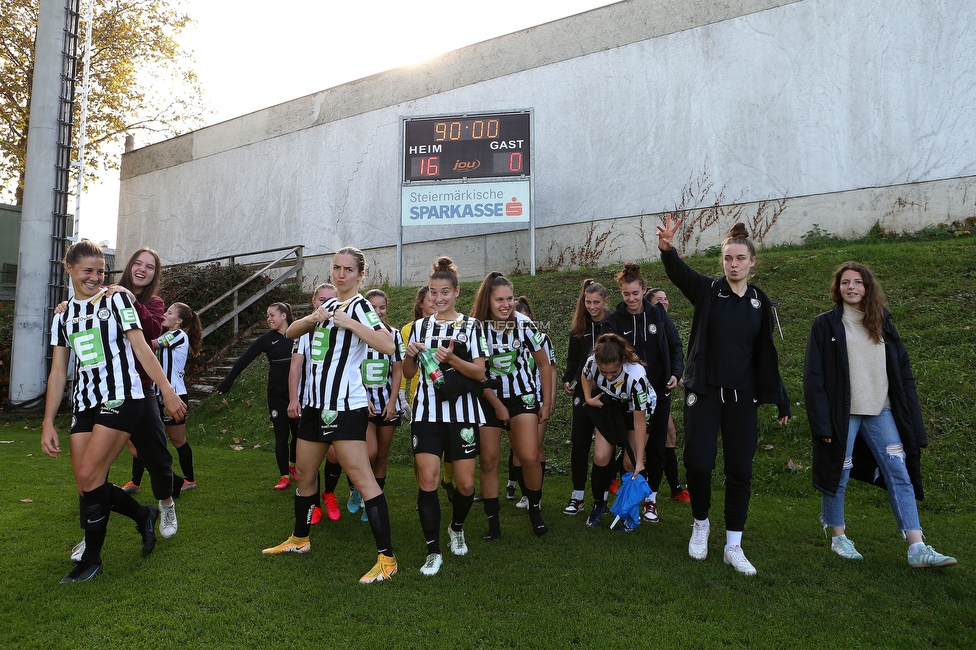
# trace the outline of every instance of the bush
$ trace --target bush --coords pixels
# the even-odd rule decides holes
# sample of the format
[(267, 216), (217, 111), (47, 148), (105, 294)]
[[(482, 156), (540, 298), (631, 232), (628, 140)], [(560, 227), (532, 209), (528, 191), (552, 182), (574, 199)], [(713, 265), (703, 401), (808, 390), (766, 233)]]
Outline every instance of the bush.
[[(237, 264), (224, 265), (212, 263), (202, 266), (185, 264), (166, 267), (159, 293), (167, 305), (177, 302), (184, 302), (197, 311), (252, 275), (254, 271), (250, 266)], [(287, 288), (279, 286), (243, 311), (239, 316), (241, 330), (264, 319), (268, 304), (279, 301), (288, 302), (290, 295)], [(205, 341), (205, 349), (211, 352), (221, 349), (233, 340), (234, 336), (232, 320), (208, 335)], [(204, 328), (215, 322), (232, 309), (233, 299), (232, 294), (200, 316)], [(240, 290), (238, 301), (243, 301), (270, 283), (272, 278), (260, 276)]]

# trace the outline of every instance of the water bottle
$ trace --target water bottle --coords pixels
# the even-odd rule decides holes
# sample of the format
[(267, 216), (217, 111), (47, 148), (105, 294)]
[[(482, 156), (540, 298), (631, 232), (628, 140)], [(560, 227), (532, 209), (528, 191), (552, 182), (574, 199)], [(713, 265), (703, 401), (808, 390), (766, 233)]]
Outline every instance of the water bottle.
[(425, 374), (430, 382), (438, 389), (445, 384), (445, 380), (443, 372), (440, 368), (439, 364), (429, 349), (424, 349), (417, 354)]

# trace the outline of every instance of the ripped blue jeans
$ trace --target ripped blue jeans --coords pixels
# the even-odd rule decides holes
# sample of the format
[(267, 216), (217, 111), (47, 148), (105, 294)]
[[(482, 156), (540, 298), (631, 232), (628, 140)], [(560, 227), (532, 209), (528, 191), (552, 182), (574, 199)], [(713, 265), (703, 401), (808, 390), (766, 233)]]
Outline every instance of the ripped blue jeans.
[(852, 457), (855, 440), (859, 436), (866, 442), (878, 464), (885, 481), (891, 507), (900, 531), (920, 530), (920, 525), (914, 491), (906, 466), (904, 449), (890, 408), (885, 408), (878, 416), (850, 415), (847, 445), (844, 464), (836, 494), (832, 497), (823, 496), (821, 523), (826, 526), (844, 526), (844, 500), (852, 466)]

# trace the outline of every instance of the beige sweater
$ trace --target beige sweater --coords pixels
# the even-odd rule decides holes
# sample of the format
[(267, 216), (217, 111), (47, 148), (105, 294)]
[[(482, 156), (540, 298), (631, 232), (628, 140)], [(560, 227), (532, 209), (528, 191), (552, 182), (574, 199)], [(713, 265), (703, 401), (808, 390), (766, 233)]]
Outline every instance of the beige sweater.
[(862, 324), (864, 313), (845, 304), (842, 321), (846, 331), (851, 393), (851, 415), (874, 416), (880, 414), (883, 408), (890, 406), (888, 398), (888, 384), (884, 344), (873, 341)]

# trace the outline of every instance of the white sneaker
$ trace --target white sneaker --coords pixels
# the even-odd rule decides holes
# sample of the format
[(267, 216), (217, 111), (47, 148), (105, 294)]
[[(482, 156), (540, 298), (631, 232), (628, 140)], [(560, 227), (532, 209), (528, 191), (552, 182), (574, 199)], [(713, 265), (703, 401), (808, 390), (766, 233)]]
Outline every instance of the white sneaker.
[(831, 542), (831, 550), (843, 558), (853, 560), (860, 560), (864, 558), (855, 548), (854, 543), (845, 535), (841, 535)]
[(725, 546), (724, 557), (724, 562), (734, 567), (736, 571), (745, 575), (756, 575), (757, 572), (755, 568), (746, 558), (743, 551), (739, 545)]
[(699, 560), (704, 560), (707, 556), (707, 545), (710, 529), (710, 524), (706, 522), (702, 524), (696, 521), (693, 525), (693, 533), (688, 548), (689, 555), (694, 559)]
[(523, 509), (527, 509), (529, 504), (527, 496), (522, 496), (520, 500), (516, 504), (516, 508)]
[(453, 555), (462, 556), (468, 553), (468, 548), (465, 542), (464, 534), (463, 530), (456, 532), (449, 526), (448, 530), (450, 538), (450, 541), (449, 545)]
[(164, 505), (160, 501), (159, 506), (161, 515), (160, 530), (161, 536), (165, 539), (173, 538), (176, 534), (178, 529), (178, 524), (175, 509), (175, 503), (168, 506)]
[(82, 560), (82, 557), (86, 549), (86, 541), (84, 538), (72, 548), (71, 555), (70, 557), (71, 561), (78, 562)]
[(437, 574), (443, 563), (442, 555), (438, 553), (432, 553), (427, 555), (426, 560), (420, 571), (423, 575), (430, 576)]

